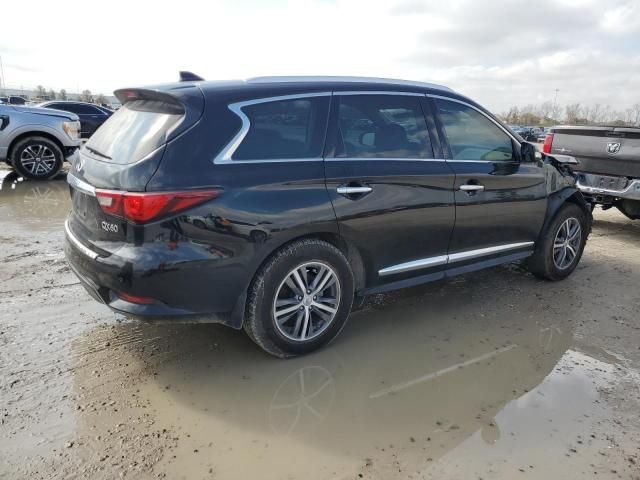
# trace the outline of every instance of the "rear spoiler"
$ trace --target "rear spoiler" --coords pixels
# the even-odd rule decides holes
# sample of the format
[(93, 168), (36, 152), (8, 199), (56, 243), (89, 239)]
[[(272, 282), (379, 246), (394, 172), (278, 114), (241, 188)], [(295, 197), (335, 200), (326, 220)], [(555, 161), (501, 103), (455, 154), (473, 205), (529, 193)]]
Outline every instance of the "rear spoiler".
[(135, 110), (146, 110), (160, 113), (177, 114), (185, 114), (185, 106), (177, 97), (165, 91), (137, 88), (128, 88), (114, 91), (114, 94), (118, 99), (122, 105), (134, 101), (148, 101), (147, 104), (136, 105)]

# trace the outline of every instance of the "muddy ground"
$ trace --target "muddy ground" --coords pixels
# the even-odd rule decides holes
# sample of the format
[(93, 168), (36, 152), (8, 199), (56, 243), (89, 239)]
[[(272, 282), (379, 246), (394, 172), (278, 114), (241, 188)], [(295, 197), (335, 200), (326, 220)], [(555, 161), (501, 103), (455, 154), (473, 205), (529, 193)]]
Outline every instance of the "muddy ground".
[(266, 356), (241, 333), (216, 325), (131, 324), (89, 298), (70, 271), (62, 255), (62, 224), (70, 204), (64, 178), (44, 183), (20, 182), (0, 169), (0, 425), (0, 479), (45, 478), (292, 479), (423, 478), (444, 479), (583, 478), (640, 478), (640, 222), (631, 222), (616, 211), (596, 210), (594, 228), (580, 266), (568, 280), (557, 284), (539, 281), (514, 264), (369, 300), (330, 347), (307, 357), (285, 361)]

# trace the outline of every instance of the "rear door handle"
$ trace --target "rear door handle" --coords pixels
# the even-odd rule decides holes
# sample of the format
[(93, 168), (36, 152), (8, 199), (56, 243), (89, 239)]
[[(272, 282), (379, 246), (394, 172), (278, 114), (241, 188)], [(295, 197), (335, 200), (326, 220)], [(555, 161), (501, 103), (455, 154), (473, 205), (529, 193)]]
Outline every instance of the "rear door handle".
[(370, 193), (373, 189), (368, 186), (339, 186), (336, 190), (338, 194), (344, 195), (348, 195), (361, 194)]
[(460, 185), (459, 190), (466, 192), (469, 192), (484, 191), (485, 187), (483, 185), (471, 184), (463, 184), (465, 185)]

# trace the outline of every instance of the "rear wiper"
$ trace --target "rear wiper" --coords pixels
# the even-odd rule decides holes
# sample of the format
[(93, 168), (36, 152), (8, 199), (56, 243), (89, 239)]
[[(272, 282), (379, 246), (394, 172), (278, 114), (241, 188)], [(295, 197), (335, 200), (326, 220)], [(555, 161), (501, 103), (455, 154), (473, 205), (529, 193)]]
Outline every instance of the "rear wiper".
[(85, 145), (85, 148), (91, 152), (101, 157), (111, 160), (112, 158), (109, 156), (102, 153), (91, 147)]

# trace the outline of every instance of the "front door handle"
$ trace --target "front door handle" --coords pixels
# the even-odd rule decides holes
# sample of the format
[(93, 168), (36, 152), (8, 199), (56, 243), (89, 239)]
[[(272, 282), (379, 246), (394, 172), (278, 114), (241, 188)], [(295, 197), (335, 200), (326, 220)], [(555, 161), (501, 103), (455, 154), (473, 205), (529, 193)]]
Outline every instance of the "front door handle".
[(345, 195), (363, 194), (370, 193), (373, 189), (368, 186), (339, 186), (336, 190), (338, 194)]
[(483, 185), (471, 184), (463, 184), (465, 185), (460, 185), (459, 190), (466, 192), (471, 192), (484, 191), (485, 187)]

